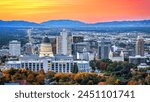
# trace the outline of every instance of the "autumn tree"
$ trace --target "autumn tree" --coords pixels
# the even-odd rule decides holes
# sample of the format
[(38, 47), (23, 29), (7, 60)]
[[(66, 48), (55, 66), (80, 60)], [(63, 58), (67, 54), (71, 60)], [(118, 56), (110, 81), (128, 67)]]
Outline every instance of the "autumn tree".
[(106, 65), (105, 63), (101, 61), (97, 61), (96, 65), (99, 70), (105, 70), (107, 66)]
[[(84, 72), (82, 73), (77, 73), (74, 78), (74, 79), (76, 82), (77, 83), (83, 85), (92, 84), (90, 83), (94, 84), (98, 84), (99, 80), (97, 74), (95, 73), (90, 73)], [(92, 82), (91, 83), (91, 81), (92, 81)]]
[(109, 85), (115, 85), (116, 83), (116, 78), (113, 76), (111, 76), (106, 79), (106, 84)]
[(145, 79), (145, 83), (146, 85), (150, 85), (150, 76), (148, 75)]
[(56, 73), (54, 76), (55, 80), (59, 83), (58, 84), (62, 83), (60, 84), (71, 81), (71, 77), (70, 79), (69, 74), (63, 73)]
[(27, 76), (27, 80), (31, 85), (35, 80), (34, 74), (30, 74)]
[(44, 83), (44, 74), (40, 74), (36, 76), (36, 83), (40, 85), (43, 85)]

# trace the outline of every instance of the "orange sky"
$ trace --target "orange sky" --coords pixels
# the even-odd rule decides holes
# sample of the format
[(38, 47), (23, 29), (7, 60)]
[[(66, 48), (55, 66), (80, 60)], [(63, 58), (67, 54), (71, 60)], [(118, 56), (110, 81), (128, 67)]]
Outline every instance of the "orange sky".
[(150, 0), (0, 0), (0, 19), (3, 20), (25, 20), (29, 21), (40, 22), (49, 20), (54, 19), (70, 19), (79, 20), (87, 22), (107, 21), (120, 20), (133, 20), (146, 19), (150, 19)]

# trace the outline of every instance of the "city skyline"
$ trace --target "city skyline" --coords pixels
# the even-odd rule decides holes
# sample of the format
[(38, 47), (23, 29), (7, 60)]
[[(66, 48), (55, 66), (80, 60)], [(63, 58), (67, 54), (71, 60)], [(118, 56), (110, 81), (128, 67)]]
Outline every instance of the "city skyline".
[(22, 20), (35, 22), (39, 23), (43, 21), (55, 19), (71, 19), (78, 20), (89, 23), (100, 22), (114, 21), (127, 20), (133, 20), (150, 19), (150, 9), (148, 9), (150, 6), (150, 1), (148, 0), (127, 0), (123, 1), (117, 0), (43, 0), (21, 0), (23, 1), (17, 0), (9, 0), (5, 1), (1, 0), (0, 5), (1, 6), (0, 11), (0, 19), (5, 20)]

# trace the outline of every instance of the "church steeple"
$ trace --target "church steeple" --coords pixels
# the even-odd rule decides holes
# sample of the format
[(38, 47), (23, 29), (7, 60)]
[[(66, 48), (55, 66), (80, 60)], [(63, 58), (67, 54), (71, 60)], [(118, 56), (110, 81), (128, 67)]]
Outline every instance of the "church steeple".
[(113, 54), (112, 50), (110, 50), (109, 55), (109, 59), (112, 59), (113, 58)]

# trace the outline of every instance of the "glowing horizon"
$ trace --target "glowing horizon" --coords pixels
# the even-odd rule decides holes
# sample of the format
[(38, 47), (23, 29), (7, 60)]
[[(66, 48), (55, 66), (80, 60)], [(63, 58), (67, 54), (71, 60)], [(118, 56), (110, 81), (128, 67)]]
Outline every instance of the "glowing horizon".
[(81, 21), (89, 23), (111, 21), (131, 20), (143, 20), (150, 19), (150, 0), (101, 0), (11, 0), (3, 1), (5, 0), (0, 0), (0, 19), (3, 20), (22, 20), (34, 22), (38, 23), (49, 20), (64, 19), (78, 20)]

